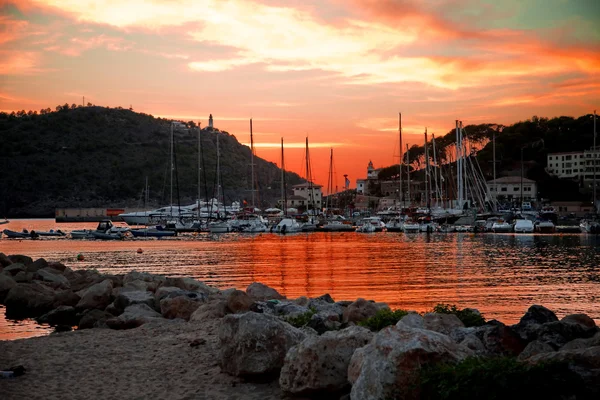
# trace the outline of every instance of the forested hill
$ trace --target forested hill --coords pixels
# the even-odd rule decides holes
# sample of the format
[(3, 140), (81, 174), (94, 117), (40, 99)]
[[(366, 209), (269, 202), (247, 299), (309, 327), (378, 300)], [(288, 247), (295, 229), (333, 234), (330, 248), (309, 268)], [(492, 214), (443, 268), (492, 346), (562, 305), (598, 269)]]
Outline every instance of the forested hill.
[[(140, 207), (146, 177), (148, 178), (150, 207), (168, 204), (170, 196), (169, 151), (171, 120), (163, 119), (121, 108), (114, 109), (95, 106), (77, 107), (65, 105), (52, 112), (48, 109), (38, 112), (0, 113), (0, 216), (53, 216), (56, 207)], [(215, 190), (216, 152), (217, 134), (221, 155), (221, 173), (226, 202), (251, 198), (250, 148), (239, 143), (235, 137), (224, 131), (203, 129), (200, 133), (203, 159), (200, 185), (202, 198), (212, 197)], [(192, 122), (180, 125), (174, 130), (176, 167), (174, 175), (174, 203), (188, 204), (195, 201), (198, 191), (198, 128)], [(281, 171), (275, 164), (255, 157), (255, 168), (259, 189), (260, 207), (272, 206), (280, 194)], [(288, 184), (300, 183), (300, 176), (288, 172), (286, 178)]]

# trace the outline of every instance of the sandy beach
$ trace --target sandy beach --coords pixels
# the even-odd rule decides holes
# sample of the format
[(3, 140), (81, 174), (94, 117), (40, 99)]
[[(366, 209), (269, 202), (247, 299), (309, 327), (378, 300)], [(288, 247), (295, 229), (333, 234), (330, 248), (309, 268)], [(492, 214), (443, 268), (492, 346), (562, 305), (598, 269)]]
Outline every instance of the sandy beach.
[[(279, 399), (284, 397), (276, 380), (269, 383), (249, 383), (221, 372), (218, 362), (217, 331), (220, 320), (208, 320), (201, 323), (165, 320), (146, 324), (138, 328), (129, 330), (92, 329), (51, 334), (45, 337), (0, 342), (0, 369), (22, 364), (26, 369), (25, 375), (11, 379), (0, 379), (0, 397), (4, 399), (150, 399)], [(202, 344), (190, 346), (195, 341)]]

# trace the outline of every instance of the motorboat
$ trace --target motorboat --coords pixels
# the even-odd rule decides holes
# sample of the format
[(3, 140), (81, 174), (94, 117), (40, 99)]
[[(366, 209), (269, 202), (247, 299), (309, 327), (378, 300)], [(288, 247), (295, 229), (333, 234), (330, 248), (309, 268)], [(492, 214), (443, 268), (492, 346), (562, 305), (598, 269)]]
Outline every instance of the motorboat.
[(48, 231), (35, 231), (39, 236), (48, 237), (61, 237), (66, 236), (66, 233), (62, 231), (59, 229), (55, 231), (55, 230), (52, 229)]
[(420, 227), (419, 223), (416, 222), (411, 220), (408, 220), (404, 222), (403, 229), (405, 233), (415, 233), (420, 232)]
[(220, 221), (215, 221), (208, 224), (208, 229), (210, 233), (227, 233), (232, 232), (232, 228), (229, 220), (222, 220)]
[(112, 240), (123, 239), (130, 230), (130, 228), (126, 227), (120, 227), (114, 226), (110, 220), (102, 220), (97, 226), (96, 230), (77, 230), (71, 231), (71, 237), (74, 239), (91, 239)]
[(292, 218), (284, 218), (274, 227), (273, 232), (282, 234), (291, 233), (301, 232), (301, 225), (296, 219)]
[(10, 221), (6, 219), (4, 221), (0, 221), (0, 225), (8, 224)]
[(527, 219), (517, 219), (515, 222), (514, 228), (514, 232), (517, 233), (533, 233), (534, 231), (534, 225), (532, 221)]
[(239, 214), (233, 218), (230, 222), (230, 227), (232, 231), (247, 232), (263, 232), (267, 231), (267, 227), (268, 223), (262, 216), (252, 213), (246, 213), (244, 214)]
[(513, 225), (501, 219), (497, 219), (492, 225), (492, 229), (491, 227), (492, 232), (497, 233), (505, 233), (512, 232), (513, 230)]
[(328, 232), (349, 232), (354, 231), (357, 229), (352, 225), (351, 221), (343, 220), (330, 220), (323, 224), (320, 228), (320, 230)]
[(388, 232), (402, 232), (404, 229), (404, 222), (402, 218), (403, 217), (396, 217), (387, 222), (385, 225)]
[(534, 224), (534, 228), (536, 232), (541, 233), (553, 233), (556, 231), (556, 227), (554, 223), (550, 220), (539, 220)]
[(357, 232), (368, 233), (377, 232), (381, 232), (386, 226), (382, 221), (380, 217), (369, 217), (363, 219), (362, 224), (358, 227)]
[(422, 232), (427, 232), (429, 233), (434, 232), (438, 230), (439, 224), (433, 221), (430, 218), (426, 217), (425, 218), (421, 218), (419, 222), (419, 231)]
[(457, 227), (453, 226), (455, 225), (447, 224), (441, 224), (439, 227), (439, 231), (443, 233), (450, 233), (455, 232)]
[(30, 238), (34, 238), (36, 234), (35, 231), (29, 232), (26, 229), (22, 232), (13, 231), (8, 229), (4, 229), (3, 232), (6, 236), (8, 238), (17, 238), (21, 239)]
[(468, 232), (472, 232), (474, 231), (474, 227), (470, 225), (458, 225), (456, 226), (455, 227), (455, 232), (462, 233)]
[(251, 220), (249, 223), (241, 228), (241, 231), (245, 233), (257, 233), (268, 232), (268, 226), (266, 221), (260, 220)]
[(94, 237), (92, 234), (93, 230), (85, 229), (87, 230), (75, 230), (70, 232), (70, 235), (72, 239), (93, 239)]
[(582, 220), (580, 224), (580, 228), (581, 232), (585, 233), (598, 234), (600, 233), (600, 222), (592, 220)]

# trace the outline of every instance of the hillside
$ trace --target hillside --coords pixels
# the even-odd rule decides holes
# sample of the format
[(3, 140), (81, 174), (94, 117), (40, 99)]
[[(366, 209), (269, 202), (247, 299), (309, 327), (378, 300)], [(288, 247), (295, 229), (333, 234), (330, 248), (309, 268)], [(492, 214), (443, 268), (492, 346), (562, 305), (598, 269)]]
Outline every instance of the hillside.
[[(0, 193), (0, 216), (53, 216), (56, 207), (137, 207), (143, 205), (141, 201), (146, 177), (149, 184), (150, 207), (168, 204), (170, 195), (169, 172), (169, 144), (171, 120), (163, 119), (121, 108), (113, 109), (95, 106), (73, 107), (57, 107), (57, 111), (42, 110), (43, 114), (19, 112), (10, 114), (0, 113)], [(251, 200), (250, 148), (238, 142), (234, 135), (216, 130), (200, 130), (203, 159), (203, 170), (201, 174), (201, 198), (212, 197), (215, 192), (216, 150), (217, 134), (220, 141), (222, 186), (226, 202)], [(191, 122), (174, 130), (176, 165), (174, 203), (187, 204), (196, 201), (198, 190), (198, 128)], [(260, 207), (272, 206), (280, 196), (281, 171), (275, 164), (255, 157), (255, 168), (259, 189)], [(288, 172), (286, 178), (288, 185), (301, 182), (300, 176)]]

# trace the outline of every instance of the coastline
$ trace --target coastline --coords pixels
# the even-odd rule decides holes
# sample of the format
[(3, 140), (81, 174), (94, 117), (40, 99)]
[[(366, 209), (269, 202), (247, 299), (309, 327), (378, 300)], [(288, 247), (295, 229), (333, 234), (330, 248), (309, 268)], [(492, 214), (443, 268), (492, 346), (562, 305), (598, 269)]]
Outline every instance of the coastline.
[(287, 299), (274, 289), (257, 282), (250, 284), (245, 291), (233, 289), (220, 290), (193, 279), (133, 272), (121, 275), (101, 274), (93, 270), (74, 271), (59, 263), (17, 255), (8, 257), (0, 252), (0, 301), (7, 307), (7, 314), (33, 317), (56, 326), (57, 332), (47, 336), (0, 342), (0, 370), (23, 365), (26, 374), (10, 379), (0, 379), (0, 392), (11, 398), (77, 399), (82, 398), (249, 399), (312, 398), (316, 396), (337, 399), (389, 398), (391, 393), (404, 393), (401, 398), (421, 398), (415, 388), (425, 367), (468, 362), (473, 359), (489, 362), (501, 357), (509, 358), (525, 372), (556, 362), (561, 363), (572, 380), (565, 388), (587, 395), (600, 393), (600, 330), (591, 318), (583, 314), (568, 315), (560, 319), (544, 306), (532, 305), (517, 324), (509, 326), (495, 320), (487, 320), (475, 309), (458, 309), (449, 305), (439, 305), (425, 314), (401, 310), (392, 311), (387, 304), (363, 299), (336, 301), (327, 294), (312, 298)]

